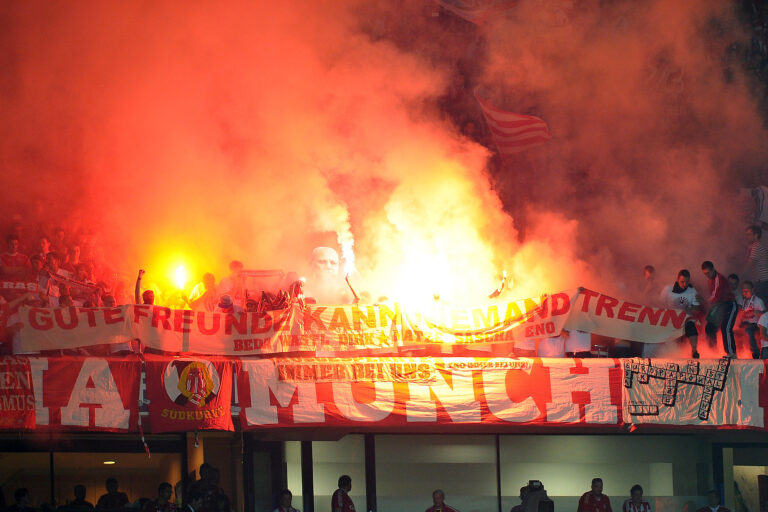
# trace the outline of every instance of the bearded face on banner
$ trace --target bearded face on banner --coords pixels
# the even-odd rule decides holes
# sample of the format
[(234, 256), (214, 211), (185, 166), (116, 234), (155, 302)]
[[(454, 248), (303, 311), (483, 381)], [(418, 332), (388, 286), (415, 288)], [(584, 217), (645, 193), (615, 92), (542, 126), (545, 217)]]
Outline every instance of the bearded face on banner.
[(216, 397), (220, 387), (220, 378), (214, 366), (210, 361), (202, 360), (191, 360), (179, 359), (171, 362), (167, 365), (164, 374), (164, 381), (167, 394), (177, 405), (184, 406), (191, 404), (196, 407), (201, 408), (205, 406), (206, 402)]

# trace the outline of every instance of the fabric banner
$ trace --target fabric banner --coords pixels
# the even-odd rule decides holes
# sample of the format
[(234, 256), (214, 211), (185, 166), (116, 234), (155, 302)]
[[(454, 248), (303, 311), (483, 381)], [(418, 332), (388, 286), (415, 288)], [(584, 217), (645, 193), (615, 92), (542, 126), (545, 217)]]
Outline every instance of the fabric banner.
[(91, 430), (118, 431), (136, 431), (138, 422), (138, 404), (141, 375), (140, 361), (134, 356), (124, 358), (116, 357), (105, 358), (67, 357), (50, 358), (29, 358), (29, 363), (34, 394), (35, 420), (36, 428)]
[(7, 299), (14, 297), (26, 292), (37, 293), (39, 290), (39, 284), (35, 281), (0, 280), (0, 294)]
[(760, 380), (765, 371), (762, 361), (748, 364), (724, 358), (719, 360), (694, 360), (628, 359), (622, 361), (624, 377), (622, 389), (624, 408), (624, 421), (629, 424), (648, 424), (759, 427), (764, 427), (764, 413), (760, 399)]
[[(499, 427), (503, 425), (618, 431), (633, 427), (698, 429), (708, 427), (765, 429), (765, 412), (768, 405), (768, 382), (765, 361), (697, 360), (490, 358), (289, 358), (270, 359), (188, 358), (152, 355), (144, 363), (145, 398), (149, 403), (149, 430), (155, 433), (212, 429), (233, 431), (232, 412), (234, 404), (243, 430), (294, 427), (406, 430)], [(22, 357), (0, 359), (2, 430), (26, 429), (136, 432), (143, 362), (137, 357), (63, 357), (54, 358)]]
[(234, 430), (231, 413), (233, 378), (233, 365), (238, 362), (222, 359), (176, 358), (148, 356), (145, 363), (146, 379), (146, 396), (149, 401), (150, 425), (153, 433), (201, 430)]
[(340, 426), (433, 427), (437, 425), (497, 425), (504, 424), (605, 426), (618, 427), (621, 422), (621, 367), (616, 359), (589, 360), (587, 364), (571, 359), (486, 359), (464, 358), (436, 359), (385, 359), (367, 358), (354, 360), (322, 359), (243, 361), (238, 386), (241, 425), (245, 429), (294, 426)]
[(35, 353), (44, 350), (59, 350), (105, 344), (130, 342), (133, 338), (128, 320), (132, 305), (112, 308), (91, 308), (79, 307), (57, 308), (32, 308), (25, 306), (18, 309), (23, 326), (20, 333), (22, 353)]
[(163, 351), (218, 355), (266, 355), (290, 352), (337, 353), (371, 350), (397, 355), (397, 348), (442, 345), (480, 346), (497, 343), (509, 343), (558, 336), (563, 329), (584, 331), (600, 335), (649, 343), (663, 342), (681, 336), (685, 316), (684, 311), (648, 307), (614, 298), (588, 289), (577, 289), (541, 297), (472, 308), (454, 307), (437, 303), (421, 310), (404, 309), (398, 304), (328, 306), (324, 305), (300, 306), (294, 305), (285, 310), (237, 315), (177, 310), (158, 306), (128, 305), (115, 308), (21, 308), (21, 346), (23, 353), (124, 342), (139, 338), (144, 346)]
[(35, 400), (32, 382), (32, 376), (28, 359), (21, 357), (1, 357), (0, 362), (0, 429), (33, 429), (35, 425)]

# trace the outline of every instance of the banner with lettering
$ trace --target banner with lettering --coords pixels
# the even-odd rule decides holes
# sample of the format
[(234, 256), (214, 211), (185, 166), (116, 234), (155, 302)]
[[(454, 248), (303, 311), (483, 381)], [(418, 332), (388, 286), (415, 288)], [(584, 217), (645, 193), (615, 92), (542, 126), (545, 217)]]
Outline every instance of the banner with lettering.
[(359, 359), (311, 359), (243, 360), (238, 381), (238, 390), (241, 424), (244, 429), (310, 426), (381, 426), (389, 428), (433, 428), (438, 425), (568, 425), (617, 427), (622, 423), (621, 370), (617, 360), (605, 359), (583, 361), (571, 359), (379, 358)]
[(32, 376), (28, 357), (0, 357), (0, 429), (33, 429), (35, 425), (35, 400), (32, 383)]
[(34, 396), (35, 428), (63, 429), (124, 432), (137, 430), (139, 389), (141, 380), (141, 364), (136, 356), (103, 358), (66, 356), (62, 357), (34, 357), (28, 359)]
[(197, 358), (174, 358), (155, 356), (147, 356), (145, 365), (146, 377), (146, 396), (149, 401), (150, 425), (152, 433), (181, 432), (199, 430), (234, 430), (231, 414), (231, 408), (233, 381), (233, 366), (239, 362), (225, 359)]
[(764, 427), (764, 413), (760, 396), (760, 381), (765, 373), (763, 361), (746, 362), (751, 365), (725, 358), (714, 360), (683, 360), (645, 359), (639, 358), (622, 360), (623, 372), (624, 421), (629, 424), (639, 425), (644, 424), (757, 427)]
[(266, 355), (293, 352), (308, 352), (320, 354), (378, 351), (383, 355), (397, 355), (397, 347), (452, 346), (474, 347), (502, 343), (507, 344), (556, 336), (564, 329), (585, 331), (600, 335), (649, 343), (658, 343), (681, 336), (685, 311), (644, 306), (583, 289), (540, 297), (474, 308), (454, 307), (437, 303), (421, 310), (405, 309), (398, 304), (326, 306), (322, 305), (301, 306), (296, 304), (284, 310), (261, 313), (228, 314), (175, 310), (159, 306), (127, 305), (115, 308), (22, 308), (21, 348), (25, 352), (118, 343), (139, 339), (144, 346), (163, 351), (217, 355)]
[(0, 296), (9, 301), (27, 292), (36, 293), (39, 291), (39, 285), (37, 281), (0, 280)]
[(768, 382), (765, 361), (741, 360), (555, 359), (526, 358), (302, 358), (250, 359), (156, 356), (147, 356), (144, 378), (139, 357), (19, 357), (0, 359), (0, 405), (3, 411), (0, 430), (20, 431), (25, 429), (132, 432), (137, 431), (139, 392), (143, 379), (150, 418), (143, 426), (153, 433), (210, 429), (231, 431), (233, 409), (244, 430), (282, 428), (326, 428), (447, 431), (469, 427), (497, 432), (500, 426), (531, 426), (552, 428), (621, 431), (634, 427), (696, 430), (702, 428), (744, 428), (765, 430), (765, 411), (768, 404)]

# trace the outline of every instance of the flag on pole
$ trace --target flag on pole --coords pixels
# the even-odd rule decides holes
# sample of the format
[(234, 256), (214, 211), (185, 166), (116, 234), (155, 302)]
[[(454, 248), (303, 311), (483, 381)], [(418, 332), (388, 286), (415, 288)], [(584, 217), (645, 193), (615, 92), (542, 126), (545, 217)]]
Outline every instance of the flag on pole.
[(552, 138), (545, 121), (535, 116), (520, 114), (500, 109), (481, 97), (476, 89), (474, 94), (481, 108), (493, 140), (500, 154), (514, 154), (542, 144)]

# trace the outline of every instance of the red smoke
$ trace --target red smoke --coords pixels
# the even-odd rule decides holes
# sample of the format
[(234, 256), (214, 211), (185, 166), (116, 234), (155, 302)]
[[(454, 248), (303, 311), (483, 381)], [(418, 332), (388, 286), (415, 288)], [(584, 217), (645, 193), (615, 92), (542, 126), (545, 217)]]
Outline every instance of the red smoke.
[[(209, 268), (221, 279), (229, 259), (242, 259), (248, 268), (303, 269), (320, 232), (354, 238), (360, 287), (375, 297), (426, 299), (435, 293), (454, 301), (479, 302), (495, 287), (501, 269), (511, 271), (516, 299), (580, 285), (628, 294), (644, 263), (655, 263), (665, 281), (680, 267), (695, 269), (703, 258), (730, 263), (741, 250), (734, 190), (755, 180), (765, 134), (737, 65), (733, 82), (723, 83), (719, 53), (729, 42), (742, 37), (732, 15), (717, 1), (653, 2), (640, 7), (630, 2), (576, 7), (564, 25), (536, 12), (539, 2), (525, 1), (483, 29), (432, 18), (433, 2), (373, 5), (368, 2), (228, 2), (223, 5), (164, 2), (28, 2), (2, 6), (4, 76), (0, 92), (3, 211), (34, 218), (38, 210), (53, 223), (88, 227), (109, 266), (131, 273), (140, 266), (160, 285), (174, 262), (184, 262), (196, 277)], [(540, 151), (487, 170), (488, 150), (459, 135), (433, 105), (456, 80), (456, 58), (473, 61), (472, 79), (490, 85), (500, 105), (546, 119), (555, 138)], [(706, 36), (712, 18), (722, 21), (719, 39)], [(664, 85), (653, 88), (650, 68)], [(508, 211), (520, 216), (517, 227)]]

